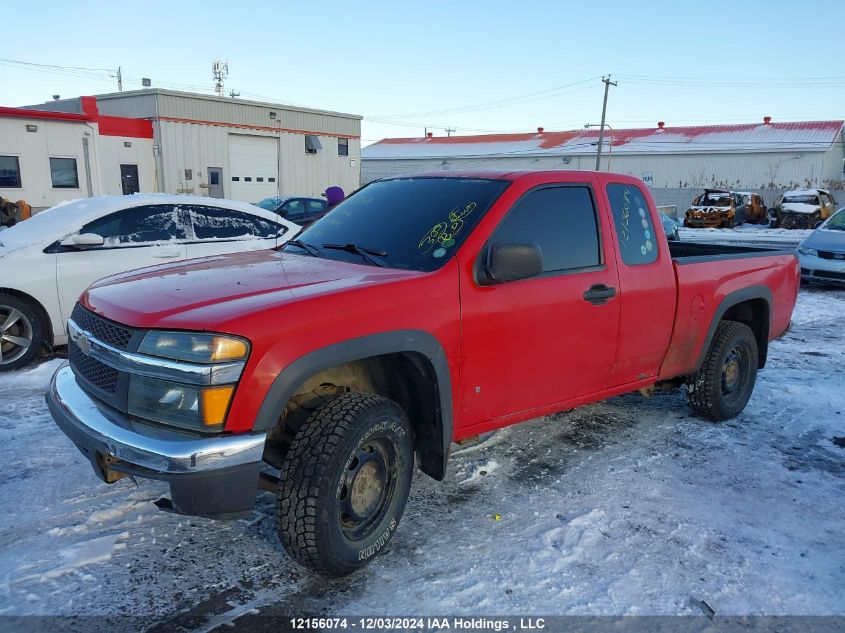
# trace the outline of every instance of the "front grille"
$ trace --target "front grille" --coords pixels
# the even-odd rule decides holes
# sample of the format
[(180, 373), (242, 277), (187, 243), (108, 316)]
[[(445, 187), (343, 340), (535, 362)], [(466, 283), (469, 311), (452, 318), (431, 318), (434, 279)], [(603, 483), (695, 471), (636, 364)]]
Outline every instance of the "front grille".
[(75, 344), (71, 342), (68, 348), (68, 357), (75, 374), (97, 388), (108, 393), (115, 393), (119, 375), (118, 371), (83, 353), (79, 349)]
[(835, 259), (841, 260), (845, 260), (845, 253), (838, 253), (830, 251), (825, 251), (819, 250), (818, 255), (820, 258), (832, 260)]
[(82, 329), (90, 333), (94, 338), (107, 344), (122, 350), (126, 349), (132, 336), (132, 330), (109, 321), (83, 308), (80, 304), (76, 304), (71, 316), (72, 320)]
[(814, 271), (814, 276), (818, 278), (823, 278), (841, 280), (845, 280), (845, 273), (843, 272), (821, 270)]

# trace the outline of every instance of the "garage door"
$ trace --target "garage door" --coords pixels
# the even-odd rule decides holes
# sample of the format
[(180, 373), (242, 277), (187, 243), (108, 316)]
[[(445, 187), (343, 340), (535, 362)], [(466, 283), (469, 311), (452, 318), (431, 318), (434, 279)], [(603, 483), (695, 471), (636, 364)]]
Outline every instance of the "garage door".
[(278, 151), (278, 139), (274, 137), (239, 135), (229, 134), (230, 195), (232, 199), (255, 203), (267, 197), (278, 195)]

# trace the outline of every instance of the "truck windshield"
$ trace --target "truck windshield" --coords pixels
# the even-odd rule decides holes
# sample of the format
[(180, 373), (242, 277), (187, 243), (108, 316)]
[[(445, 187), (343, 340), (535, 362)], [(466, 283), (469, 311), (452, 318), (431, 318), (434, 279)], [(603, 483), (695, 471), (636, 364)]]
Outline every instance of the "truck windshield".
[(326, 215), (303, 232), (289, 246), (285, 245), (285, 251), (308, 253), (318, 257), (375, 265), (428, 272), (438, 269), (454, 254), (482, 217), (508, 186), (509, 181), (491, 179), (420, 177), (377, 181), (363, 188), (339, 204)]

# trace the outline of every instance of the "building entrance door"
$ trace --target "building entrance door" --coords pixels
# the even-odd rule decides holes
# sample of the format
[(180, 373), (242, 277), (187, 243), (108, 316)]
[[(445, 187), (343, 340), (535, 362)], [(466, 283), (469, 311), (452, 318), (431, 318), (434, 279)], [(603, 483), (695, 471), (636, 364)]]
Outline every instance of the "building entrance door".
[(223, 198), (224, 196), (222, 176), (222, 168), (214, 167), (208, 167), (208, 196), (212, 198)]
[(131, 195), (140, 191), (138, 173), (138, 166), (133, 164), (121, 164), (120, 168), (122, 191), (123, 195)]

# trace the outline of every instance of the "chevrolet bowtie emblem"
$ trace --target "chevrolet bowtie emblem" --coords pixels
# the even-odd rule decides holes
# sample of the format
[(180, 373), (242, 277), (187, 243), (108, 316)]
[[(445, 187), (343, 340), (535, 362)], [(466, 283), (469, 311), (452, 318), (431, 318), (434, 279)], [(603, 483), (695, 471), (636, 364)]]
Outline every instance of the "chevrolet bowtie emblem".
[(91, 344), (89, 339), (83, 334), (79, 333), (75, 339), (75, 342), (80, 350), (82, 352), (86, 355), (89, 355), (91, 350)]

